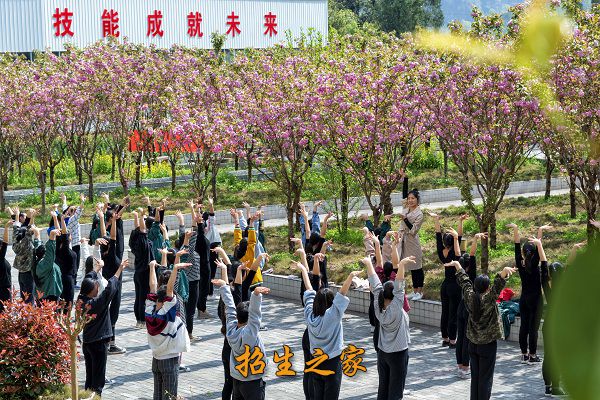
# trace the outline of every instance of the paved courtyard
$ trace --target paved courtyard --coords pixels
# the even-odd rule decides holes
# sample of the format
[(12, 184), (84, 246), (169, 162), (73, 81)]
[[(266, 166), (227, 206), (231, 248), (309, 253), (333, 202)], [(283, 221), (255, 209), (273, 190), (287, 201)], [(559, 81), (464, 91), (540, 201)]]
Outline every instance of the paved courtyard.
[[(151, 399), (153, 388), (151, 365), (152, 356), (148, 346), (145, 331), (134, 329), (135, 321), (133, 313), (134, 289), (131, 271), (125, 271), (121, 312), (117, 327), (117, 343), (127, 348), (127, 354), (108, 356), (107, 376), (116, 382), (105, 388), (103, 399)], [(405, 399), (469, 399), (469, 380), (461, 380), (455, 376), (455, 359), (453, 350), (442, 348), (438, 332), (434, 328), (412, 324), (409, 368), (406, 387), (410, 393), (405, 395)], [(263, 320), (269, 330), (261, 332), (269, 361), (266, 391), (268, 399), (301, 400), (303, 396), (301, 372), (294, 378), (275, 376), (276, 366), (272, 361), (274, 351), (282, 352), (284, 343), (289, 345), (294, 353), (293, 369), (300, 372), (303, 368), (301, 342), (304, 325), (300, 303), (266, 296), (263, 305)], [(188, 400), (220, 399), (223, 376), (221, 352), (223, 342), (218, 317), (207, 320), (195, 320), (194, 334), (202, 339), (193, 344), (189, 353), (184, 354), (183, 363), (192, 370), (179, 376), (179, 394)], [(531, 366), (518, 364), (519, 345), (509, 342), (500, 342), (498, 350), (498, 356), (492, 397), (496, 399), (542, 399), (544, 386), (541, 376), (541, 365)], [(377, 387), (376, 355), (373, 347), (367, 315), (347, 313), (344, 319), (344, 342), (365, 349), (363, 365), (367, 368), (367, 372), (359, 372), (352, 378), (344, 376), (340, 399), (376, 399)], [(209, 312), (216, 316), (217, 297), (209, 300)], [(79, 367), (80, 381), (84, 382), (85, 367), (82, 361)], [(13, 283), (18, 287), (14, 273)]]

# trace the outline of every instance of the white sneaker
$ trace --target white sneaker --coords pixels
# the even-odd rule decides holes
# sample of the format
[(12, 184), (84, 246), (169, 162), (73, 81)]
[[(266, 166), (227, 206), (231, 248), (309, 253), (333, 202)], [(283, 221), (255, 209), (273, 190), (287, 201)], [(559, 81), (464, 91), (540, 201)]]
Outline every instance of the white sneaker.
[(418, 293), (414, 292), (412, 293), (408, 295), (407, 294), (407, 299), (409, 300), (413, 300), (413, 299), (417, 294)]
[(135, 328), (136, 329), (145, 329), (146, 327), (146, 326), (145, 322), (137, 322)]
[(375, 327), (373, 326), (371, 326), (370, 331), (372, 333), (374, 333), (375, 329)]
[(470, 371), (468, 370), (459, 369), (458, 372), (458, 377), (462, 379), (470, 379)]
[(416, 293), (415, 296), (413, 296), (412, 300), (414, 301), (421, 300), (423, 297), (424, 296), (420, 293)]

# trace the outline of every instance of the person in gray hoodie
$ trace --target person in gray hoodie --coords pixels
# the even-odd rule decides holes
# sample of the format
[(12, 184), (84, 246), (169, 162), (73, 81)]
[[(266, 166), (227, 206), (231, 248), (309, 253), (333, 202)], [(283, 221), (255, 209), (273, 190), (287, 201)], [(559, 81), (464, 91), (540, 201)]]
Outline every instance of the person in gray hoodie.
[[(250, 301), (242, 302), (236, 305), (229, 285), (222, 279), (215, 279), (211, 281), (219, 290), (226, 309), (226, 337), (231, 348), (230, 363), (230, 372), (233, 382), (233, 400), (265, 400), (265, 384), (263, 377), (265, 373), (267, 360), (264, 345), (259, 334), (262, 316), (261, 309), (262, 295), (270, 293), (270, 289), (262, 286), (256, 287), (250, 297)], [(238, 363), (236, 359), (250, 351), (250, 358), (254, 360), (255, 368), (244, 366), (242, 361)], [(261, 360), (254, 357), (258, 350), (263, 355)], [(262, 361), (262, 368), (259, 366)]]
[(308, 330), (310, 346), (310, 350), (313, 355), (321, 351), (329, 358), (319, 365), (319, 370), (335, 372), (333, 374), (327, 375), (314, 374), (310, 381), (314, 400), (334, 400), (339, 398), (342, 376), (342, 369), (340, 356), (344, 349), (342, 319), (344, 313), (351, 300), (346, 296), (353, 278), (358, 275), (361, 271), (354, 271), (349, 274), (342, 287), (335, 296), (332, 290), (326, 287), (322, 287), (318, 291), (314, 291), (306, 268), (302, 265), (297, 265), (301, 270), (304, 284), (306, 288), (304, 295), (304, 314)]
[(397, 233), (393, 236), (394, 246), (392, 253), (392, 263), (397, 270), (394, 281), (388, 281), (382, 285), (369, 256), (361, 261), (366, 268), (372, 292), (377, 302), (374, 308), (375, 316), (379, 322), (378, 328), (379, 332), (378, 340), (377, 365), (379, 379), (377, 400), (395, 400), (403, 398), (404, 389), (409, 357), (408, 352), (408, 347), (410, 343), (409, 326), (409, 316), (403, 308), (405, 288), (404, 272), (407, 266), (414, 264), (416, 260), (413, 255), (400, 260), (397, 249), (399, 238)]

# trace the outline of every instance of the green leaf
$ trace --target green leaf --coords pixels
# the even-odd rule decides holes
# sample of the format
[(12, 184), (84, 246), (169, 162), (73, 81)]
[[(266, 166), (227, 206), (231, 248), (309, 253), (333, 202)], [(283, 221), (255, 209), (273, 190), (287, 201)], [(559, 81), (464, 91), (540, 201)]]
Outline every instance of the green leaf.
[(578, 257), (561, 277), (559, 283), (554, 285), (549, 313), (547, 334), (551, 336), (546, 338), (550, 345), (546, 356), (552, 359), (552, 367), (559, 371), (566, 388), (572, 399), (579, 400), (600, 399), (600, 314), (596, 308), (598, 304), (598, 292), (600, 285), (600, 245), (596, 244)]

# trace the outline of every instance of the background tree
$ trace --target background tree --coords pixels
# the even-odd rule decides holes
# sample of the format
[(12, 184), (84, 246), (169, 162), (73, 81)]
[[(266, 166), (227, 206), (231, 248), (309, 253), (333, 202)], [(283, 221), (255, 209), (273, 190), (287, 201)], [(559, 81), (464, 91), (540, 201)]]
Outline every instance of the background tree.
[[(238, 86), (242, 86), (246, 89), (245, 98), (238, 98), (246, 111), (242, 114), (247, 129), (246, 142), (253, 141), (258, 154), (251, 161), (256, 169), (265, 168), (270, 172), (264, 176), (276, 185), (285, 196), (288, 222), (288, 235), (294, 237), (294, 222), (305, 181), (305, 175), (312, 165), (314, 156), (326, 140), (314, 106), (319, 100), (317, 89), (317, 77), (319, 66), (312, 61), (319, 59), (315, 54), (323, 50), (319, 39), (312, 42), (299, 42), (300, 51), (285, 47), (270, 49), (265, 51), (251, 53), (250, 57), (237, 57), (235, 65), (235, 72), (239, 78)], [(303, 53), (312, 53), (307, 56)]]
[[(578, 19), (578, 29), (569, 43), (556, 57), (551, 75), (558, 102), (566, 118), (563, 124), (556, 129), (554, 140), (557, 158), (570, 176), (574, 177), (578, 189), (581, 194), (581, 202), (587, 213), (588, 220), (596, 218), (600, 202), (600, 191), (597, 187), (600, 183), (600, 66), (597, 61), (600, 57), (600, 14), (597, 8), (595, 13), (581, 13)], [(596, 233), (594, 227), (588, 222), (587, 232), (589, 240), (594, 240)]]
[(403, 172), (408, 165), (414, 151), (428, 141), (429, 134), (428, 123), (430, 119), (421, 94), (423, 90), (420, 84), (419, 69), (428, 63), (425, 56), (412, 52), (408, 44), (388, 35), (385, 42), (375, 47), (366, 46), (367, 37), (352, 37), (342, 43), (330, 43), (330, 47), (339, 48), (339, 53), (328, 64), (328, 72), (322, 76), (317, 90), (320, 98), (322, 124), (327, 128), (329, 139), (327, 149), (360, 186), (377, 224), (381, 215), (393, 213), (391, 196), (403, 179)]
[[(519, 170), (536, 143), (536, 128), (541, 119), (538, 102), (526, 89), (518, 74), (511, 69), (495, 66), (481, 66), (458, 62), (451, 66), (441, 65), (430, 74), (431, 90), (428, 104), (435, 117), (435, 128), (439, 139), (448, 149), (450, 157), (457, 167), (462, 177), (459, 186), (463, 200), (477, 219), (481, 232), (489, 232), (491, 245), (495, 247), (496, 223), (495, 215), (514, 176)], [(488, 240), (482, 242), (481, 266), (485, 273), (488, 266)], [(475, 206), (472, 185), (482, 199), (482, 206)]]

